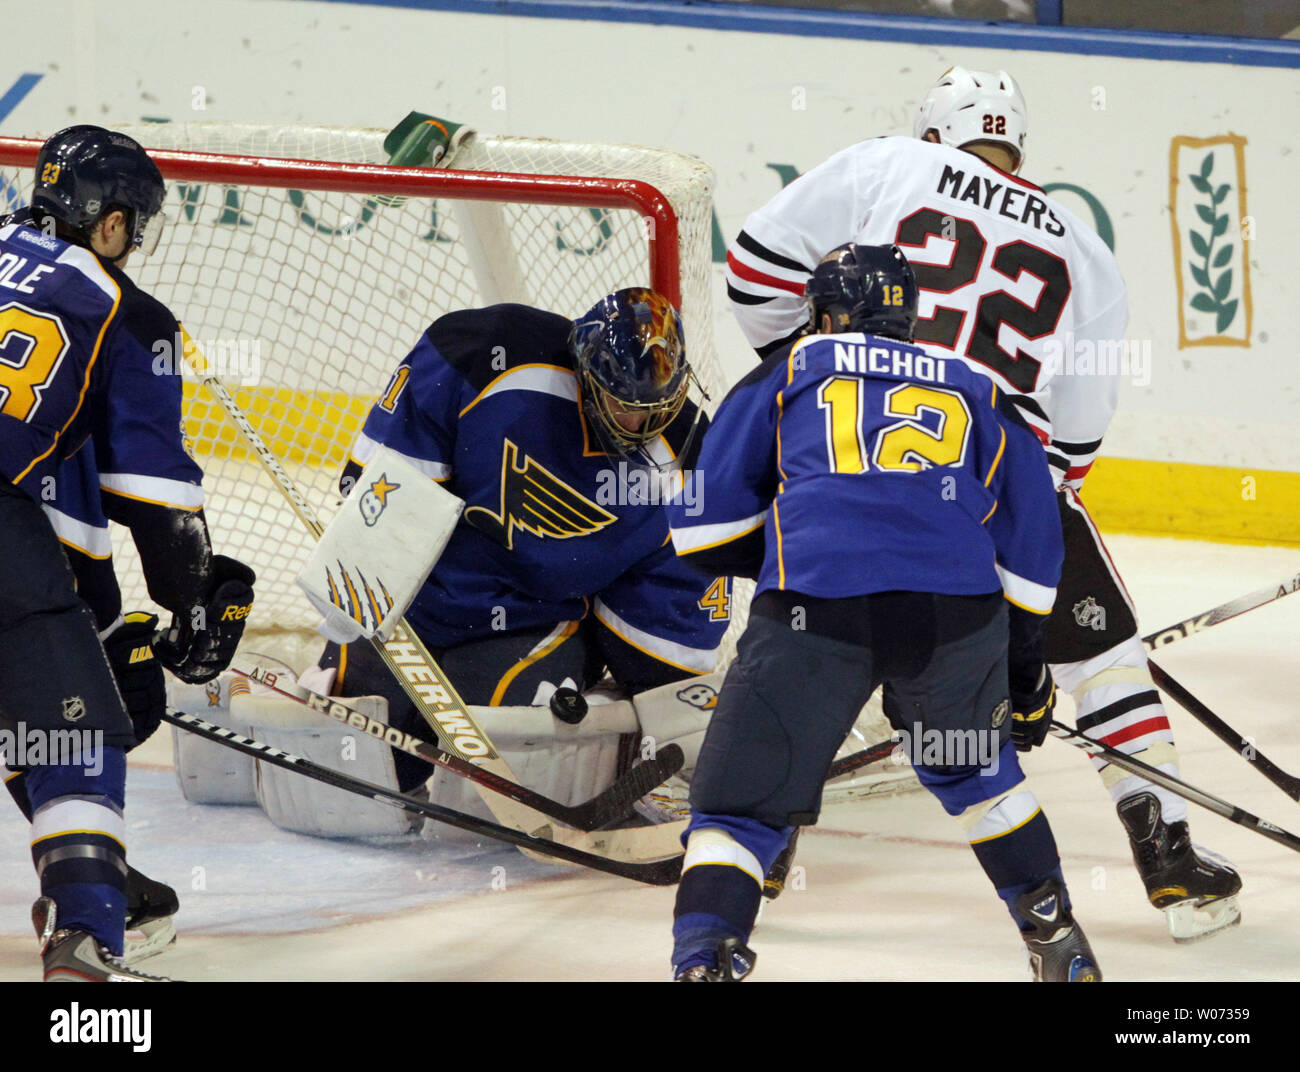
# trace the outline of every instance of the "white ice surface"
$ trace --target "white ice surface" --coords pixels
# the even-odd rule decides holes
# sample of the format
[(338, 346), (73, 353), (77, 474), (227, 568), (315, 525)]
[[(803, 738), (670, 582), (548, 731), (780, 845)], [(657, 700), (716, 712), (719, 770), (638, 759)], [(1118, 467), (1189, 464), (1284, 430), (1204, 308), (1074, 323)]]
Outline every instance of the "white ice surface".
[[(442, 846), (414, 838), (339, 843), (283, 833), (253, 808), (199, 807), (183, 801), (171, 771), (166, 729), (132, 758), (127, 811), (132, 862), (178, 889), (182, 903), (179, 944), (146, 964), (148, 969), (193, 980), (649, 980), (666, 978), (674, 890), (534, 863), (505, 847)], [(830, 806), (799, 844), (804, 884), (769, 906), (754, 936), (758, 980), (1017, 980), (1026, 978), (1023, 946), (955, 825), (926, 793)], [(1300, 980), (1299, 854), (1192, 806), (1193, 838), (1228, 856), (1244, 874), (1242, 926), (1199, 943), (1178, 947), (1167, 938), (1163, 916), (1147, 905), (1112, 805), (1085, 755), (1053, 740), (1025, 763), (1055, 832), (1075, 907), (1109, 980)], [(1158, 657), (1166, 668), (1284, 769), (1300, 775), (1300, 650), (1300, 596), (1294, 596), (1171, 646)], [(1149, 632), (1300, 570), (1297, 550), (1120, 537), (1108, 541)], [(1298, 833), (1300, 808), (1179, 709), (1170, 707), (1186, 780)], [(26, 917), (37, 888), (18, 810), (0, 805), (0, 979), (34, 979), (39, 973)]]

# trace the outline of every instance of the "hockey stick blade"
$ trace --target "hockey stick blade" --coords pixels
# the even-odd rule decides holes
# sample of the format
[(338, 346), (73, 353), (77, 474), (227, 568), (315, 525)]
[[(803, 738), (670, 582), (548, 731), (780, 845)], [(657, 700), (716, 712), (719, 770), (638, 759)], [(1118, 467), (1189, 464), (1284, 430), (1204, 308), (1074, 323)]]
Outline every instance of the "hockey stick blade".
[(355, 709), (343, 699), (318, 693), (274, 671), (236, 659), (230, 667), (233, 671), (301, 704), (310, 711), (335, 720), (402, 751), (494, 791), (545, 815), (585, 832), (593, 831), (627, 817), (636, 801), (680, 770), (685, 758), (680, 746), (671, 744), (661, 749), (655, 757), (637, 764), (595, 797), (576, 805), (565, 805), (493, 772), (477, 766)]
[(1300, 838), (1295, 835), (1244, 810), (1086, 735), (1054, 721), (1049, 726), (1050, 734), (1094, 756), (1102, 758), (1125, 770), (1135, 774), (1233, 822), (1300, 853)]
[(1154, 662), (1147, 661), (1153, 681), (1190, 714), (1293, 800), (1300, 802), (1300, 779), (1284, 771), (1256, 749), (1254, 743), (1241, 735)]
[(221, 727), (189, 714), (168, 710), (162, 716), (163, 720), (214, 742), (284, 769), (293, 771), (344, 791), (430, 818), (454, 827), (605, 873), (652, 885), (672, 885), (680, 878), (682, 857), (676, 856), (657, 861), (641, 863), (617, 861), (406, 796), (397, 791), (331, 770), (307, 759)]
[(1149, 652), (1199, 632), (1300, 590), (1300, 572), (1276, 584), (1239, 597), (1193, 617), (1161, 630), (1148, 634), (1141, 639)]

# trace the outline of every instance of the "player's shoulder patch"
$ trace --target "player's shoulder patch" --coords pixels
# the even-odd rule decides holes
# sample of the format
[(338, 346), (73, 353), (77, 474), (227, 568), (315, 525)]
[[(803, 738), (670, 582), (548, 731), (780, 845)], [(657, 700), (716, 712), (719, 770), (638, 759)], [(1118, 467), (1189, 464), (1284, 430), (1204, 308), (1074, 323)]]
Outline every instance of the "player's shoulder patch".
[(482, 392), (505, 373), (527, 366), (548, 367), (571, 373), (575, 365), (567, 342), (573, 322), (559, 315), (520, 304), (506, 303), (483, 308), (455, 311), (439, 318), (426, 330), (426, 337), (446, 363), (465, 377), (475, 392)]
[(179, 322), (166, 305), (140, 288), (122, 270), (111, 264), (104, 264), (103, 268), (120, 289), (121, 295), (118, 318), (119, 330), (126, 330), (147, 350), (154, 353), (156, 344), (164, 340), (168, 346), (175, 346), (179, 331)]
[(809, 336), (802, 336), (768, 355), (761, 363), (754, 367), (730, 389), (726, 397), (728, 399), (742, 391), (758, 385), (774, 374), (774, 370), (785, 367), (787, 363), (792, 349)]

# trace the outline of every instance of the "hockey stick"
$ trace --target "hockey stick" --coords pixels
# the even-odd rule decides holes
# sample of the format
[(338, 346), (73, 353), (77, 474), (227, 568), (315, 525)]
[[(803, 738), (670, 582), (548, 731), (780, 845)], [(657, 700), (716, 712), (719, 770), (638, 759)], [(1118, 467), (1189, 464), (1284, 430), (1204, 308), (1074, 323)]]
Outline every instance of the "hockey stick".
[(442, 822), (454, 827), (609, 874), (653, 885), (672, 885), (680, 876), (682, 857), (678, 856), (653, 862), (623, 862), (586, 852), (407, 796), (395, 790), (339, 773), (302, 757), (218, 726), (192, 715), (168, 710), (162, 716), (163, 720), (214, 742), (284, 769), (291, 770), (339, 789)]
[(1151, 766), (1099, 741), (1054, 721), (1048, 727), (1051, 735), (1061, 739), (1093, 756), (1102, 758), (1127, 771), (1137, 774), (1154, 783), (1233, 822), (1252, 830), (1295, 851), (1300, 852), (1300, 838), (1242, 809)]
[(1142, 641), (1148, 651), (1167, 645), (1300, 590), (1300, 572), (1278, 583), (1242, 596), (1222, 604), (1208, 611), (1143, 637)]
[(1154, 682), (1190, 714), (1205, 726), (1293, 800), (1300, 802), (1300, 779), (1284, 771), (1257, 750), (1253, 742), (1242, 736), (1160, 667), (1148, 659), (1148, 665)]
[(828, 771), (826, 780), (829, 781), (857, 770), (872, 763), (889, 757), (898, 746), (899, 742), (891, 739), (879, 743), (868, 748), (833, 761)]
[[(518, 785), (518, 781), (472, 716), (447, 677), (403, 617), (389, 641), (371, 638), (375, 650), (447, 750), (465, 761), (477, 763)], [(210, 375), (203, 382), (291, 504), (293, 510), (314, 538), (319, 538), (325, 529), (318, 517), (219, 378)], [(657, 859), (670, 854), (674, 839), (684, 831), (684, 821), (622, 830), (617, 838), (600, 838), (601, 845), (625, 859)], [(501, 822), (535, 835), (551, 829), (545, 816), (474, 783), (488, 810)], [(555, 836), (582, 850), (594, 849), (593, 835), (586, 832), (561, 830)]]
[(678, 772), (684, 764), (684, 754), (678, 744), (669, 744), (658, 750), (654, 758), (640, 762), (595, 797), (576, 805), (566, 805), (458, 758), (435, 746), (371, 717), (349, 705), (345, 700), (315, 692), (282, 675), (255, 665), (244, 665), (238, 657), (231, 665), (231, 670), (301, 704), (307, 709), (356, 729), (393, 747), (493, 790), (533, 809), (583, 831), (593, 831), (628, 816), (635, 802)]

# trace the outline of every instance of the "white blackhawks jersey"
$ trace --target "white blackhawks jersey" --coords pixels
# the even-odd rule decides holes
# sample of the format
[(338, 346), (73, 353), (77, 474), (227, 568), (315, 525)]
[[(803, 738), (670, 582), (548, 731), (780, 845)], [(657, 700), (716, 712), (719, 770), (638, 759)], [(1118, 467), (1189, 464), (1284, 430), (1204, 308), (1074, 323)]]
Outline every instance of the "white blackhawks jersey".
[(1078, 486), (1094, 460), (1116, 405), (1127, 311), (1126, 290), (1115, 258), (1094, 230), (1031, 183), (1005, 173), (963, 150), (903, 137), (883, 137), (851, 146), (796, 180), (750, 217), (728, 252), (728, 291), (734, 312), (751, 345), (764, 357), (798, 334), (808, 318), (802, 291), (810, 272), (827, 252), (849, 241), (869, 245), (898, 244), (913, 267), (920, 291), (916, 342), (966, 360), (1017, 399), (1023, 415), (1045, 443), (1056, 480)]

